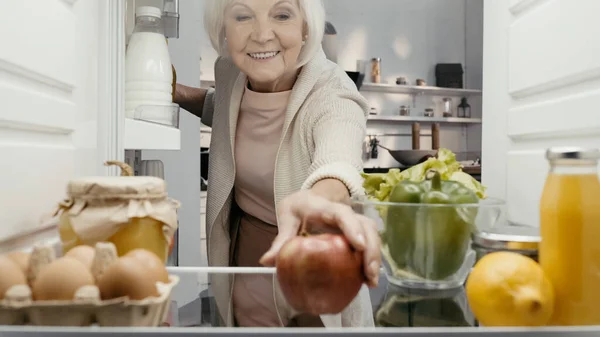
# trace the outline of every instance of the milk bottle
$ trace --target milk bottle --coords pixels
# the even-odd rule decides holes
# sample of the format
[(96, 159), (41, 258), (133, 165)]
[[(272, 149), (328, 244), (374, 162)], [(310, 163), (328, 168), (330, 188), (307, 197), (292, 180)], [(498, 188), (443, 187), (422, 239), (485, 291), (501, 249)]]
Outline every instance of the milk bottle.
[[(125, 110), (127, 118), (134, 118), (136, 108), (148, 107), (151, 112), (151, 116), (146, 115), (142, 118), (168, 124), (172, 119), (171, 111), (172, 105), (172, 85), (173, 77), (171, 61), (161, 19), (161, 10), (155, 7), (147, 6), (137, 7), (135, 27), (130, 39), (126, 54), (125, 97)], [(165, 109), (156, 108), (161, 106)]]

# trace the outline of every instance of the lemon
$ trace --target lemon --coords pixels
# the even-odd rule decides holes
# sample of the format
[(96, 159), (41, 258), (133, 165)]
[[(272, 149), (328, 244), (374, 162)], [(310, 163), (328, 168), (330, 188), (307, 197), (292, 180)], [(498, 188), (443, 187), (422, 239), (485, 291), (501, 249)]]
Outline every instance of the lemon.
[(466, 292), (471, 310), (482, 326), (543, 326), (548, 323), (552, 315), (554, 307), (554, 292), (551, 284), (541, 268), (534, 260), (519, 254), (511, 252), (495, 252), (485, 256), (476, 263), (466, 283)]

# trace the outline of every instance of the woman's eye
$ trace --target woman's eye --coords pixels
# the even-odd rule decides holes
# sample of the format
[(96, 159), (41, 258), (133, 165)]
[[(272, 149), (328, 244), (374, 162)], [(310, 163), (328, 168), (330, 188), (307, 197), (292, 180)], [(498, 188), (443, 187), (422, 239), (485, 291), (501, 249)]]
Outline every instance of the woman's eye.
[(290, 15), (288, 14), (278, 14), (274, 17), (278, 20), (279, 20), (283, 21), (288, 20), (290, 19)]
[(239, 15), (237, 16), (236, 17), (236, 21), (239, 21), (240, 22), (248, 20), (250, 18), (249, 16)]

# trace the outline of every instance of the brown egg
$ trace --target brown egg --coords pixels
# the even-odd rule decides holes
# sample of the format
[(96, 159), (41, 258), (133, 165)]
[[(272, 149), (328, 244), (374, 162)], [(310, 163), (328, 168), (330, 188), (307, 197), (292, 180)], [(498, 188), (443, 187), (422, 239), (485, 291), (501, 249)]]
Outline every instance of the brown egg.
[(94, 285), (94, 279), (89, 269), (83, 263), (76, 259), (71, 257), (62, 257), (45, 266), (41, 269), (34, 282), (32, 292), (35, 300), (73, 300), (78, 289), (84, 286), (89, 286)]
[(98, 285), (102, 299), (110, 299), (122, 297), (128, 297), (133, 300), (140, 300), (151, 296), (155, 297), (159, 296), (155, 281), (147, 275), (148, 269), (138, 260), (130, 256), (124, 256), (115, 261), (107, 268), (98, 281)]
[(66, 256), (76, 259), (85, 265), (89, 269), (91, 270), (95, 255), (95, 249), (89, 246), (81, 245), (82, 246), (77, 246), (68, 251), (65, 255)]
[(143, 249), (136, 249), (127, 253), (125, 256), (133, 258), (137, 260), (148, 270), (146, 275), (151, 278), (156, 282), (169, 283), (169, 275), (166, 269), (165, 265), (160, 258), (153, 253), (147, 250)]
[(15, 262), (17, 263), (25, 275), (27, 274), (29, 265), (30, 253), (28, 253), (20, 251), (15, 251), (17, 252), (12, 252), (7, 254), (7, 256)]
[(27, 281), (24, 273), (18, 264), (7, 256), (0, 256), (0, 300), (4, 298), (6, 291), (15, 285), (27, 285)]

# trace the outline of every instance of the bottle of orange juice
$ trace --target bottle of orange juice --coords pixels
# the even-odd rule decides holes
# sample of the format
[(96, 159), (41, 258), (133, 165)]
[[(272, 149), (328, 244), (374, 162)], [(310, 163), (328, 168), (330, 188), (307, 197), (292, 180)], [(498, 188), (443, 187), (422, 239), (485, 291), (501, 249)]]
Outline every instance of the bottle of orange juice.
[(539, 251), (541, 265), (555, 289), (555, 309), (550, 325), (600, 325), (600, 181), (598, 175), (598, 163), (600, 152), (596, 149), (566, 148), (551, 148), (545, 153), (550, 165), (550, 171), (547, 177), (540, 204), (540, 227), (541, 241)]

